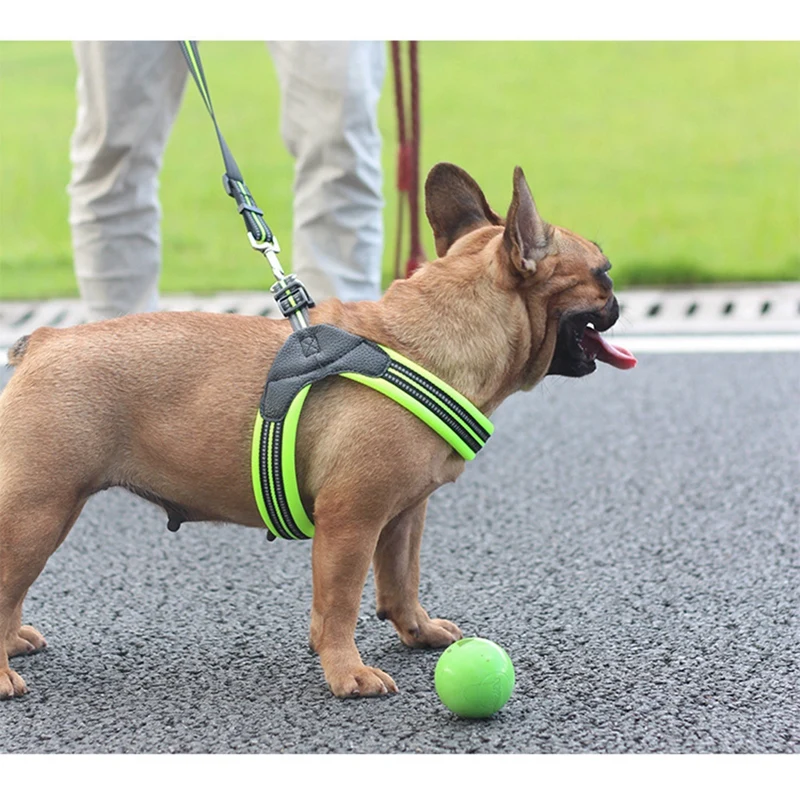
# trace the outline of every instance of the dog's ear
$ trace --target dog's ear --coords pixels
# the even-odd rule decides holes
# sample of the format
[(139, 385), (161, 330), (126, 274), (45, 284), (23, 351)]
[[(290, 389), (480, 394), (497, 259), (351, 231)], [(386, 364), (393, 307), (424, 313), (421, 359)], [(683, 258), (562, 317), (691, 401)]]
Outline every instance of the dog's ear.
[(513, 196), (506, 220), (503, 242), (512, 265), (521, 272), (531, 274), (535, 272), (537, 262), (547, 254), (552, 240), (553, 230), (551, 225), (547, 223), (540, 217), (522, 169), (518, 165), (514, 171)]
[(425, 186), (426, 214), (433, 231), (437, 256), (442, 257), (456, 240), (472, 230), (488, 225), (502, 225), (502, 219), (490, 208), (482, 191), (476, 182), (467, 172), (453, 164), (442, 162), (432, 168), (427, 177)]

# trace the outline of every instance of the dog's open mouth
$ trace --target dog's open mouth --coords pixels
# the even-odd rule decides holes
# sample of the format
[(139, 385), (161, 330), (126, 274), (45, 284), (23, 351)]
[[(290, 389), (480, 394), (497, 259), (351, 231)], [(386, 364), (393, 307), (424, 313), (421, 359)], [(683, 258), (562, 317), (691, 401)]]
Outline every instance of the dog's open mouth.
[(637, 361), (634, 355), (624, 347), (612, 344), (603, 338), (597, 330), (588, 325), (584, 330), (579, 345), (589, 359), (596, 359), (609, 364), (619, 369), (629, 369), (635, 366)]
[(638, 363), (634, 355), (625, 348), (611, 343), (601, 336), (601, 332), (608, 330), (616, 321), (618, 314), (616, 302), (609, 311), (589, 312), (578, 313), (566, 316), (560, 322), (555, 352), (548, 374), (554, 374), (577, 377), (592, 373), (596, 368), (596, 361), (601, 361), (619, 369), (630, 369)]

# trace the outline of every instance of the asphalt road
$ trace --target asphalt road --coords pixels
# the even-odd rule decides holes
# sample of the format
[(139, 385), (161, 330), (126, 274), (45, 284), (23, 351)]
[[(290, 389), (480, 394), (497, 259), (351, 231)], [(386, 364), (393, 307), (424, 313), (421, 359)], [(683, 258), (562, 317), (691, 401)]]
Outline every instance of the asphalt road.
[(800, 752), (800, 693), (798, 689), (798, 620), (800, 572), (800, 355), (774, 354), (642, 355), (637, 369), (623, 374), (600, 364), (597, 374), (581, 380), (548, 379), (531, 393), (512, 397), (495, 415), (496, 435), (456, 484), (442, 488), (431, 500), (423, 552), (422, 598), (430, 612), (456, 621), (467, 635), (490, 637), (508, 650), (518, 679), (511, 701), (492, 718), (481, 721), (458, 720), (437, 699), (432, 680), (438, 653), (405, 650), (388, 624), (375, 618), (371, 580), (365, 592), (356, 640), (366, 661), (391, 672), (401, 694), (379, 699), (341, 701), (328, 694), (318, 662), (306, 647), (311, 594), (309, 545), (266, 541), (262, 531), (191, 523), (170, 534), (163, 511), (117, 489), (96, 496), (30, 592), (25, 614), (50, 640), (45, 652), (12, 661), (32, 689), (27, 697), (0, 704), (0, 753), (67, 753), (795, 753)]

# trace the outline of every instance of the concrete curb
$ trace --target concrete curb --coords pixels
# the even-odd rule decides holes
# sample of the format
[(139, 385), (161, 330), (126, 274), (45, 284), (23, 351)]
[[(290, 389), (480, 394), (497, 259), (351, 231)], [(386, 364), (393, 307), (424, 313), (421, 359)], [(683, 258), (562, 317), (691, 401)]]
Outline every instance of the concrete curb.
[[(621, 318), (611, 335), (618, 340), (656, 336), (741, 336), (747, 334), (777, 336), (780, 349), (795, 349), (800, 336), (800, 282), (703, 286), (680, 288), (645, 288), (620, 291)], [(5, 361), (6, 351), (17, 339), (41, 326), (65, 327), (86, 322), (81, 300), (71, 298), (40, 301), (0, 301), (0, 361)], [(172, 311), (198, 310), (212, 312), (276, 317), (278, 313), (270, 293), (263, 292), (221, 292), (212, 296), (170, 295), (162, 297), (162, 309)]]

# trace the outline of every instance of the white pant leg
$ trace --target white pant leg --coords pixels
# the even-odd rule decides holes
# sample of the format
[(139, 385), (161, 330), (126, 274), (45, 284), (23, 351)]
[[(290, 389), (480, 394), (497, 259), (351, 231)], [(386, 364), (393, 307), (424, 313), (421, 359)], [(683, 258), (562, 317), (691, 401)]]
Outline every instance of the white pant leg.
[(70, 221), (77, 281), (91, 320), (156, 309), (158, 304), (158, 279), (161, 265), (160, 208), (158, 197), (158, 178), (166, 142), (181, 101), (188, 72), (178, 42), (74, 42), (73, 47), (78, 70), (77, 92), (78, 104), (77, 119), (71, 142)]
[(291, 268), (305, 284), (316, 302), (334, 296), (346, 301), (379, 298), (381, 290), (381, 268), (383, 249), (383, 204), (380, 132), (377, 123), (377, 106), (386, 70), (386, 45), (382, 42), (268, 42), (268, 46), (276, 68), (281, 92), (281, 132), (288, 150), (295, 158), (293, 256)]

